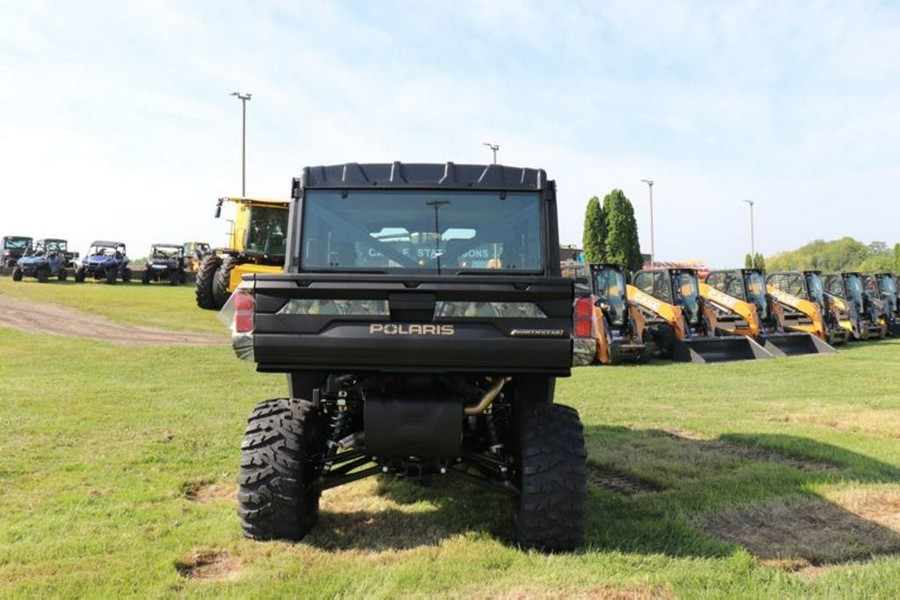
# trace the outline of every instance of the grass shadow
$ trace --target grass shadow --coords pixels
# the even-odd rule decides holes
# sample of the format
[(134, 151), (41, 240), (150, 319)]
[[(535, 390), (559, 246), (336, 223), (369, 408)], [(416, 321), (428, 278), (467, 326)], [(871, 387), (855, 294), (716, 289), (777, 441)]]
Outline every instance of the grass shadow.
[[(682, 431), (634, 430), (621, 427), (596, 426), (585, 428), (589, 454), (589, 491), (586, 551), (616, 551), (636, 554), (710, 558), (731, 556), (740, 546), (761, 560), (801, 566), (832, 564), (900, 551), (900, 533), (873, 518), (859, 501), (851, 512), (846, 505), (810, 493), (811, 485), (847, 481), (869, 484), (896, 483), (900, 478), (899, 468), (845, 449), (798, 436), (774, 434), (733, 434), (705, 440)], [(372, 493), (351, 492), (348, 499), (336, 491), (323, 505), (319, 523), (304, 541), (326, 551), (394, 551), (439, 545), (446, 539), (458, 536), (489, 537), (513, 546), (512, 504), (507, 497), (470, 485), (438, 477), (422, 484), (384, 476), (379, 477)], [(888, 499), (900, 505), (900, 490)], [(884, 506), (884, 498), (871, 502)]]
[[(813, 484), (846, 481), (868, 484), (896, 483), (900, 478), (899, 468), (848, 450), (806, 438), (777, 434), (733, 434), (714, 439), (701, 439), (688, 433), (599, 426), (587, 428), (590, 469), (595, 475), (590, 495), (588, 543), (593, 549), (676, 556), (725, 557), (741, 546), (759, 559), (803, 566), (839, 563), (900, 550), (900, 533), (857, 502), (853, 510), (808, 491)], [(611, 468), (615, 474), (611, 483), (603, 476)], [(900, 490), (890, 495), (900, 507)]]
[[(511, 505), (507, 497), (483, 489), (479, 487), (437, 477), (423, 482), (415, 482), (379, 475), (375, 488), (374, 499), (324, 502), (317, 525), (303, 541), (324, 550), (333, 551), (359, 550), (373, 552), (405, 550), (423, 546), (439, 546), (443, 540), (460, 535), (480, 537), (485, 536), (507, 541), (512, 540)], [(370, 508), (359, 505), (375, 505)]]

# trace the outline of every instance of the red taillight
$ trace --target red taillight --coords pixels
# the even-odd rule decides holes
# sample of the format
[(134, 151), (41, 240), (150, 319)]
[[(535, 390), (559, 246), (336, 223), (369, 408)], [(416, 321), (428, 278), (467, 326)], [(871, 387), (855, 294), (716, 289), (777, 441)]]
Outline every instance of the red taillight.
[(239, 289), (234, 292), (234, 331), (237, 333), (248, 333), (253, 332), (255, 304), (255, 297), (248, 291)]
[(594, 308), (593, 299), (589, 297), (587, 298), (580, 298), (576, 300), (574, 310), (574, 333), (575, 337), (586, 338), (593, 337), (593, 330)]

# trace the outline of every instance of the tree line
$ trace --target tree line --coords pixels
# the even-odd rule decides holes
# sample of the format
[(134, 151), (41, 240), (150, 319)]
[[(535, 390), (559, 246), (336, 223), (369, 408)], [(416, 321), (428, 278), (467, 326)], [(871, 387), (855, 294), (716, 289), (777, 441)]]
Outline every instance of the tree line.
[(885, 242), (879, 241), (865, 244), (851, 237), (845, 237), (838, 240), (827, 241), (815, 240), (795, 250), (781, 252), (767, 258), (766, 262), (770, 271), (795, 270), (819, 270), (828, 272), (857, 271), (866, 273), (889, 272), (900, 274), (900, 243), (895, 244), (891, 249)]
[(641, 269), (643, 265), (636, 222), (633, 207), (630, 201), (620, 189), (614, 189), (603, 198), (602, 204), (596, 195), (589, 199), (585, 213), (583, 236), (583, 249), (586, 263), (612, 263), (624, 265), (627, 270), (634, 271)]

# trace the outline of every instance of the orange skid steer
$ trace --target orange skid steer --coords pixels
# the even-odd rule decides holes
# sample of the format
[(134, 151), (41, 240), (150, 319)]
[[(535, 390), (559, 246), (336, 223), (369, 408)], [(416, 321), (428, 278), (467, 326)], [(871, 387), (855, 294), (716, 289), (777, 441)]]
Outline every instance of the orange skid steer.
[(627, 298), (636, 304), (644, 319), (644, 332), (654, 341), (659, 357), (679, 361), (705, 363), (738, 360), (773, 358), (772, 354), (750, 337), (724, 334), (717, 326), (717, 317), (715, 312), (700, 295), (697, 270), (687, 268), (655, 268), (638, 271), (634, 274), (633, 284), (628, 286)]
[[(751, 337), (776, 357), (793, 355), (835, 353), (835, 349), (824, 341), (824, 328), (818, 307), (812, 303), (779, 291), (771, 294), (767, 289), (764, 272), (760, 269), (713, 270), (706, 276), (706, 282), (699, 285), (701, 295), (716, 313), (717, 327), (724, 332)], [(809, 331), (790, 330), (786, 327), (782, 302), (803, 310), (810, 314), (822, 339)]]

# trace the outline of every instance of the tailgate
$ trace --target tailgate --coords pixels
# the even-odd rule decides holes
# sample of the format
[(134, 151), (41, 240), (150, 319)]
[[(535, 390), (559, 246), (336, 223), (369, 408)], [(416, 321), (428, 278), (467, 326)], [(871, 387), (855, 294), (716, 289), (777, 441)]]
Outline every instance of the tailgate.
[(256, 300), (253, 341), (254, 356), (260, 371), (314, 370), (488, 372), (568, 375), (572, 357), (572, 318), (573, 284), (571, 279), (498, 276), (411, 277), (375, 275), (289, 274), (248, 276), (241, 287), (252, 286)]

